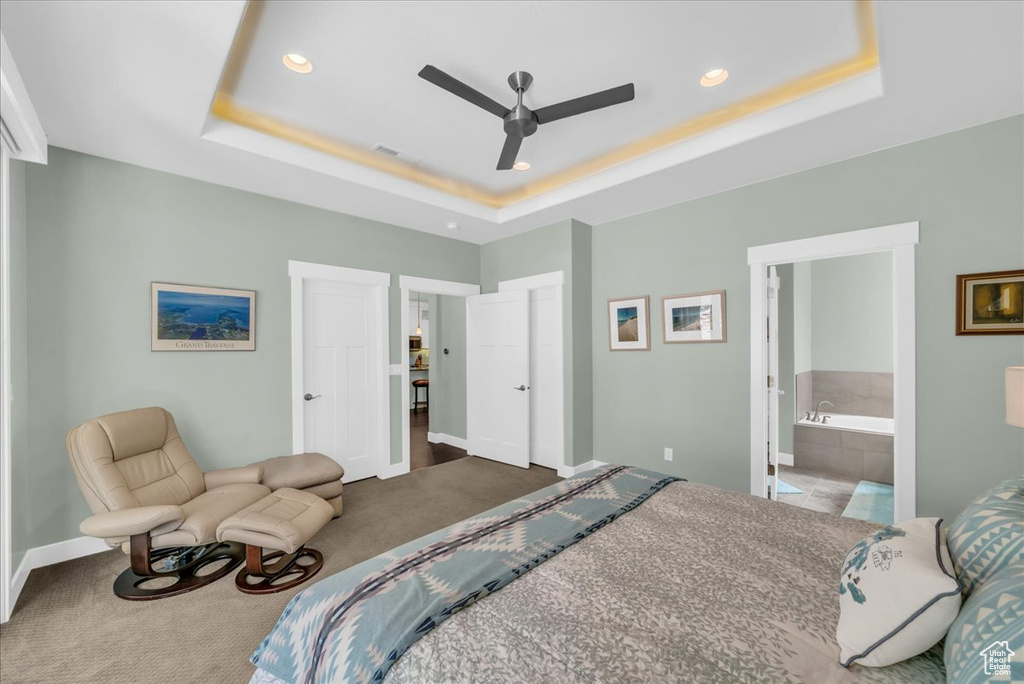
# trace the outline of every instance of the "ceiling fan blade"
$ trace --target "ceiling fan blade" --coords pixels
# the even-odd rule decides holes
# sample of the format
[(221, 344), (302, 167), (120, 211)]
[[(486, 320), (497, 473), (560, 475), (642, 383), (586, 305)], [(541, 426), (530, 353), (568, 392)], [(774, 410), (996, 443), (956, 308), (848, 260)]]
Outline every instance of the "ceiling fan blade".
[(624, 85), (534, 110), (539, 125), (606, 107), (634, 100), (634, 85), (630, 83)]
[(497, 166), (497, 170), (508, 170), (512, 169), (517, 157), (523, 138), (509, 135), (506, 138)]
[(422, 78), (453, 94), (494, 114), (499, 117), (503, 117), (508, 113), (509, 109), (469, 86), (431, 65), (427, 65), (417, 74)]

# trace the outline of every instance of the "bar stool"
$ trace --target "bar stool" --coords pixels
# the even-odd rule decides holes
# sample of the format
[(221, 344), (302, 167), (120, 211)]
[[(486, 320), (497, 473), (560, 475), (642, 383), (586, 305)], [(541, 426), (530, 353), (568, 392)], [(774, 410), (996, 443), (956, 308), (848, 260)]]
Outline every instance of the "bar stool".
[[(422, 403), (429, 408), (429, 379), (418, 379), (411, 382), (414, 393), (414, 403), (413, 408), (414, 412), (418, 410), (420, 403)], [(421, 388), (425, 389), (425, 402), (419, 402), (419, 389)]]

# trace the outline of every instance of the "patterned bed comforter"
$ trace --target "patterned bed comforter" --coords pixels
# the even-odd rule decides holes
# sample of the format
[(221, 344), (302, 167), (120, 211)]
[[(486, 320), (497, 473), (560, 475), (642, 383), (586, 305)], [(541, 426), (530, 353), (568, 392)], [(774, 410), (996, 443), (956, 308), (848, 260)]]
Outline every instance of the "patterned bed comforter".
[[(672, 481), (649, 471), (609, 468), (586, 473), (441, 531), (320, 582), (298, 595), (252, 660), (258, 667), (251, 684), (372, 681), (384, 677), (385, 684), (575, 682), (945, 682), (939, 648), (888, 668), (840, 667), (834, 633), (838, 617), (837, 572), (849, 546), (878, 527), (858, 520), (838, 518), (703, 485)], [(471, 580), (462, 588), (438, 565), (423, 564), (406, 584), (423, 587), (390, 608), (405, 613), (425, 602), (449, 607), (408, 630), (399, 622), (371, 632), (379, 641), (366, 659), (356, 655), (351, 634), (360, 621), (385, 617), (365, 615), (323, 642), (324, 616), (336, 609), (354, 589), (386, 566), (397, 567), (440, 541), (479, 535), (480, 528), (544, 506), (545, 529), (558, 520), (567, 521), (554, 536), (571, 531), (575, 544), (554, 556), (548, 539), (531, 544), (528, 523), (508, 524), (503, 535), (483, 544), (508, 547), (505, 577), (519, 577), (508, 586), (481, 587), (480, 554), (467, 549), (452, 553)], [(300, 663), (309, 661), (320, 637), (324, 662), (316, 671), (275, 667), (267, 658)], [(602, 476), (609, 482), (586, 489), (592, 494), (565, 498), (565, 493)], [(341, 588), (336, 578), (359, 575), (353, 585)]]

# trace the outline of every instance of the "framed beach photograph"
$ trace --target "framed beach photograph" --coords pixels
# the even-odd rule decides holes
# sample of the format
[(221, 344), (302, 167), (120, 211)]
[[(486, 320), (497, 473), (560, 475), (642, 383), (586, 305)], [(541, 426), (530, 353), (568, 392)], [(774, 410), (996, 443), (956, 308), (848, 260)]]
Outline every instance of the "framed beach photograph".
[(725, 301), (726, 297), (724, 289), (714, 291), (672, 296), (663, 298), (663, 338), (665, 343), (727, 342)]
[(644, 296), (614, 300), (609, 300), (609, 322), (610, 350), (614, 351), (637, 350), (650, 350), (649, 307), (649, 297)]
[(255, 291), (182, 285), (152, 282), (152, 297), (151, 351), (251, 351), (255, 349)]
[(1024, 334), (1024, 269), (1018, 270), (958, 275), (956, 279), (956, 335)]

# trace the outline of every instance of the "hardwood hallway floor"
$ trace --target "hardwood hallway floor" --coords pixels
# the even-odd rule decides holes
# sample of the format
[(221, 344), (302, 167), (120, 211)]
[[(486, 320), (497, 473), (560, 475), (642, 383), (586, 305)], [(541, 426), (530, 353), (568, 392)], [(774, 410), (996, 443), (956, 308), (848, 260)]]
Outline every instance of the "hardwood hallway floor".
[(414, 470), (460, 459), (469, 456), (465, 450), (445, 444), (435, 444), (428, 441), (427, 436), (429, 421), (429, 407), (424, 407), (414, 411), (410, 409), (410, 469)]

